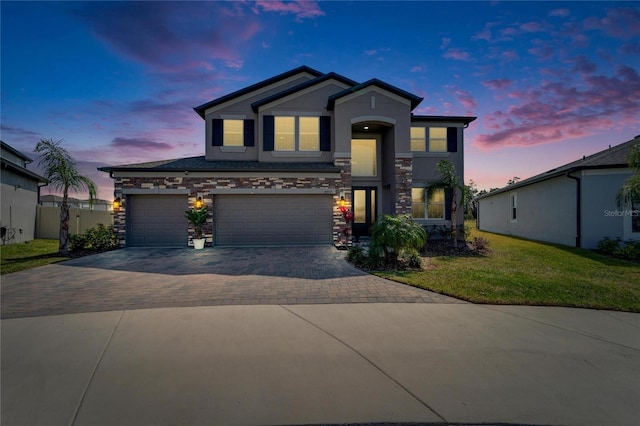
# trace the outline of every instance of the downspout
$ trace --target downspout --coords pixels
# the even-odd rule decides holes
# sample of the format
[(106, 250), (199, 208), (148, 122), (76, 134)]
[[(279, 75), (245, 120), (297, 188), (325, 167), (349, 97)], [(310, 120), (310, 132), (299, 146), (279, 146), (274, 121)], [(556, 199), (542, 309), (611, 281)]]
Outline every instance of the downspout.
[(576, 188), (576, 247), (581, 248), (581, 179), (577, 177), (570, 175), (571, 171), (565, 174), (566, 177), (575, 180), (577, 185)]

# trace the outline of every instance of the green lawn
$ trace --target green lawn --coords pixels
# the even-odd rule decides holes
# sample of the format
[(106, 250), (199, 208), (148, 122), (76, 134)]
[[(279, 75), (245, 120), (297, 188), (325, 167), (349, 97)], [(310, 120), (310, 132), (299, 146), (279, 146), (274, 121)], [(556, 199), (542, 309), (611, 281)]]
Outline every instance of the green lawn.
[(429, 266), (423, 271), (393, 271), (375, 272), (380, 276), (476, 303), (563, 306), (640, 312), (640, 264), (607, 258), (587, 250), (558, 245), (541, 243), (517, 238), (483, 232), (473, 229), (471, 236), (483, 236), (489, 240), (490, 253), (483, 256), (461, 257), (442, 257), (432, 258)]
[(0, 246), (0, 274), (6, 274), (49, 264), (69, 259), (69, 257), (62, 257), (58, 255), (58, 240), (46, 239), (37, 239), (24, 243), (19, 243)]

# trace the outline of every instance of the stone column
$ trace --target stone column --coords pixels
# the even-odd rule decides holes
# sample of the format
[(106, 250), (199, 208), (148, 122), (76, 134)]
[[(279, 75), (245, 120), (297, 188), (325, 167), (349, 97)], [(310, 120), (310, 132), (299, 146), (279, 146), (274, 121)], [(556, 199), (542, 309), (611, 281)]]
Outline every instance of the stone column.
[(395, 205), (395, 215), (411, 214), (412, 210), (412, 200), (411, 196), (412, 180), (412, 158), (395, 158), (395, 192), (396, 196)]

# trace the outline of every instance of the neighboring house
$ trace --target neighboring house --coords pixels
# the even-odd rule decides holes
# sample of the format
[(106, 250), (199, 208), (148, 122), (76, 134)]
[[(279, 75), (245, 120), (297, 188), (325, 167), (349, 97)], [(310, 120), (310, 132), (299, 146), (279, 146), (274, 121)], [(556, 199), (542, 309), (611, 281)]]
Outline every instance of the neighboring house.
[[(88, 200), (81, 200), (70, 197), (66, 201), (70, 208), (75, 208), (100, 211), (112, 211), (112, 202), (110, 201), (99, 199), (95, 199), (92, 206)], [(62, 204), (63, 197), (58, 195), (41, 195), (40, 199), (40, 203), (42, 206), (53, 207), (60, 207)]]
[(45, 178), (27, 169), (27, 164), (32, 163), (31, 159), (1, 140), (1, 147), (1, 190), (0, 224), (2, 229), (2, 243), (25, 242), (34, 239), (36, 214), (36, 207), (38, 203), (39, 187), (48, 182)]
[[(200, 197), (212, 214), (204, 230), (208, 241), (215, 245), (328, 244), (338, 241), (346, 224), (338, 209), (341, 199), (354, 211), (354, 232), (358, 235), (366, 234), (378, 216), (385, 214), (412, 214), (421, 224), (449, 224), (450, 210), (447, 201), (450, 195), (436, 189), (427, 197), (425, 188), (439, 178), (434, 167), (439, 160), (449, 159), (463, 178), (463, 131), (476, 117), (414, 116), (411, 112), (423, 99), (377, 79), (359, 83), (335, 73), (324, 74), (308, 67), (302, 66), (194, 108), (205, 121), (205, 156), (100, 168), (114, 179), (115, 195), (122, 203), (115, 211), (114, 224), (125, 246), (185, 246), (190, 238), (184, 214)], [(460, 208), (458, 222), (463, 221)]]
[(633, 175), (627, 160), (627, 153), (634, 144), (640, 143), (640, 135), (634, 139), (589, 156), (478, 197), (477, 227), (481, 230), (578, 247), (594, 249), (604, 237), (640, 240), (640, 204), (619, 207), (616, 202), (616, 195), (626, 179)]

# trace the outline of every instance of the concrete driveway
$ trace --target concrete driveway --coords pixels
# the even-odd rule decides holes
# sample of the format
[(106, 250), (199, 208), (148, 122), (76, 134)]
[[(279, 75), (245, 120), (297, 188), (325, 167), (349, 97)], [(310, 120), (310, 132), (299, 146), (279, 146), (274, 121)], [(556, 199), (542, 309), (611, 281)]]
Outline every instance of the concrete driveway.
[(345, 252), (326, 247), (217, 248), (208, 248), (204, 250), (182, 249), (125, 249), (89, 256), (39, 268), (2, 276), (1, 297), (2, 318), (153, 308), (227, 305), (304, 304), (393, 302), (436, 303), (464, 303), (460, 300), (385, 280), (365, 273), (355, 268), (344, 260)]
[[(123, 250), (75, 260), (2, 277), (2, 314), (1, 329), (1, 419), (2, 425), (132, 425), (307, 425), (311, 424), (544, 425), (636, 425), (640, 423), (640, 314), (561, 308), (474, 305), (373, 277), (354, 269), (343, 260), (344, 253), (328, 248), (169, 250)], [(196, 306), (231, 304), (245, 306)]]

